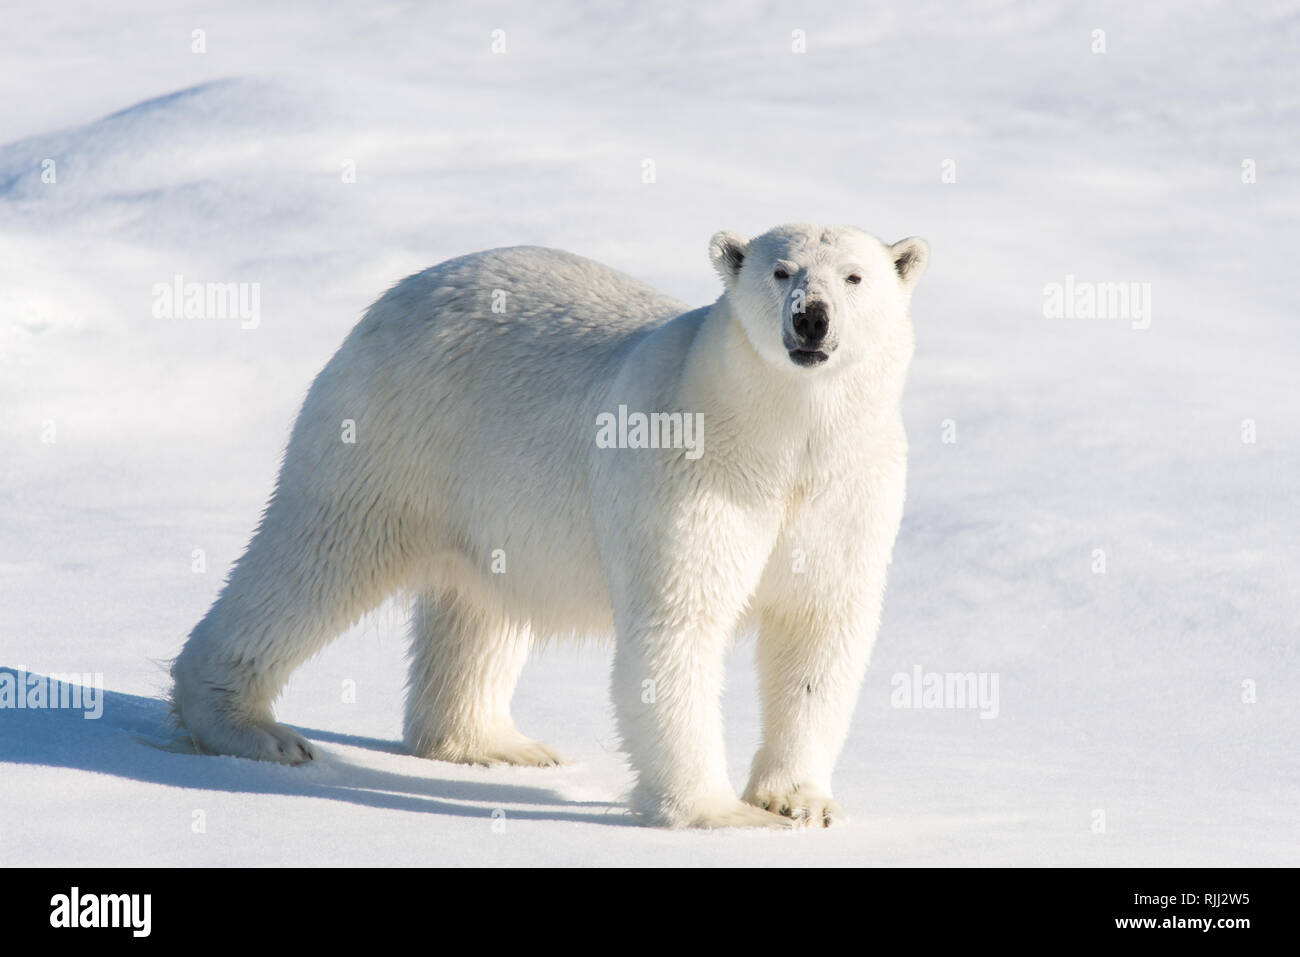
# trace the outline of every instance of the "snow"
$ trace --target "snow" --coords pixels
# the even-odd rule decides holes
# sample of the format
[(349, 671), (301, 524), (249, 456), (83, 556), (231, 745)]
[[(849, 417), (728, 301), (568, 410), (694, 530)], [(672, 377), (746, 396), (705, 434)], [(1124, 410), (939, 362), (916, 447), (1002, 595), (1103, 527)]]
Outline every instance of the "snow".
[[(101, 673), (108, 692), (99, 721), (68, 710), (0, 709), (0, 864), (231, 864), (1266, 865), (1300, 864), (1300, 669), (1295, 477), (1300, 471), (1294, 269), (1298, 218), (1296, 5), (1002, 3), (766, 6), (727, 2), (680, 10), (482, 3), (450, 11), (384, 1), (362, 5), (141, 3), (42, 5), (8, 16), (0, 48), (0, 452), (0, 665), (43, 673)], [(575, 759), (562, 769), (464, 769), (400, 753), (406, 609), (388, 604), (294, 675), (277, 713), (321, 745), (322, 760), (298, 769), (167, 751), (166, 663), (206, 609), (256, 523), (305, 387), (370, 301), (400, 277), (464, 251), (525, 242), (556, 246), (599, 259), (700, 305), (719, 293), (704, 252), (714, 230), (757, 231), (790, 220), (856, 223), (890, 241), (918, 233), (934, 251), (913, 306), (919, 341), (905, 408), (912, 448), (908, 506), (892, 569), (884, 623), (835, 785), (853, 820), (844, 830), (779, 834), (665, 832), (636, 826), (619, 804), (628, 783), (606, 701), (607, 648), (549, 648), (528, 665), (514, 708), (521, 728)], [(180, 275), (195, 281), (260, 283), (261, 322), (153, 319), (151, 289)], [(999, 714), (891, 707), (892, 676), (927, 671), (998, 674)], [(1153, 320), (1044, 318), (1044, 285), (1076, 281), (1150, 283)], [(750, 639), (732, 654), (726, 708), (732, 779), (741, 787), (759, 735)], [(191, 53), (192, 30), (205, 29), (207, 53)], [(792, 53), (792, 30), (806, 30), (807, 53)], [(494, 29), (505, 30), (506, 53), (490, 52)], [(42, 160), (55, 159), (56, 183), (42, 182)], [(1256, 162), (1257, 183), (1242, 183), (1243, 160)]]

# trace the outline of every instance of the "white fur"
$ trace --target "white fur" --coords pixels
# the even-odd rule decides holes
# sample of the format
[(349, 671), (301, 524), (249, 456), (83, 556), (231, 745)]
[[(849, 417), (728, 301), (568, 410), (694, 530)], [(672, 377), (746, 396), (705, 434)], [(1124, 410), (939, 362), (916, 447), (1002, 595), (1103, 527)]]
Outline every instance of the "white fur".
[[(830, 824), (843, 816), (831, 796), (831, 772), (843, 742), (878, 625), (886, 570), (903, 507), (906, 449), (899, 400), (914, 344), (907, 304), (927, 253), (919, 239), (888, 246), (854, 228), (782, 226), (749, 242), (726, 232), (714, 237), (710, 252), (727, 289), (713, 306), (692, 310), (609, 268), (561, 251), (528, 247), (491, 250), (443, 263), (403, 281), (374, 304), (316, 379), (295, 425), (276, 487), (259, 528), (213, 607), (195, 628), (173, 668), (175, 709), (197, 744), (210, 751), (292, 763), (312, 758), (311, 744), (273, 720), (271, 705), (294, 669), (389, 594), (417, 594), (405, 737), (415, 754), (458, 762), (553, 764), (557, 755), (516, 731), (508, 703), (530, 645), (553, 636), (617, 634), (611, 690), (620, 734), (636, 775), (632, 806), (652, 822), (676, 826), (782, 826), (796, 818)], [(757, 623), (764, 735), (742, 803), (726, 777), (720, 703), (725, 645), (745, 622)], [(631, 410), (703, 413), (702, 457), (691, 459), (680, 449), (609, 449), (595, 445), (597, 416), (624, 404)], [(785, 347), (800, 293), (826, 303), (835, 350), (821, 366), (797, 366)], [(356, 421), (355, 444), (340, 440), (347, 419)], [(773, 278), (777, 263), (792, 270), (787, 280)]]

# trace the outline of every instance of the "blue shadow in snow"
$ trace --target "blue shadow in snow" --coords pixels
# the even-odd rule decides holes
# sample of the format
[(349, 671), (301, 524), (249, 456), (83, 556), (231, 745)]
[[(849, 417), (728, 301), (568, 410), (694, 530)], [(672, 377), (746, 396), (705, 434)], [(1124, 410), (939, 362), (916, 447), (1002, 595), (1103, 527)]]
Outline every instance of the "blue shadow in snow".
[[(102, 715), (96, 719), (86, 719), (84, 711), (68, 708), (17, 708), (8, 700), (0, 708), (0, 762), (78, 769), (173, 787), (244, 793), (325, 798), (374, 808), (477, 818), (488, 818), (494, 806), (511, 805), (510, 819), (577, 822), (614, 826), (636, 826), (636, 821), (620, 807), (600, 802), (574, 802), (546, 788), (493, 781), (446, 780), (365, 768), (328, 752), (309, 764), (293, 767), (224, 756), (210, 756), (173, 750), (175, 738), (168, 704), (162, 699), (101, 691)], [(298, 728), (309, 739), (395, 754), (404, 753), (398, 742)], [(20, 680), (24, 673), (0, 666), (0, 696)], [(543, 805), (534, 810), (520, 805)]]

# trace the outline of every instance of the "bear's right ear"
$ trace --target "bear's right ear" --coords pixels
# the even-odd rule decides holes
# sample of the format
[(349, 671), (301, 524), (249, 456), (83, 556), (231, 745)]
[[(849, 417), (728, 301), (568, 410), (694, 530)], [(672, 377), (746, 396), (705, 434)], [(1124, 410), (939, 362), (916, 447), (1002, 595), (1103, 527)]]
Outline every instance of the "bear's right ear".
[(712, 264), (721, 277), (727, 289), (734, 288), (744, 261), (749, 242), (736, 233), (728, 231), (720, 231), (711, 238), (709, 251)]

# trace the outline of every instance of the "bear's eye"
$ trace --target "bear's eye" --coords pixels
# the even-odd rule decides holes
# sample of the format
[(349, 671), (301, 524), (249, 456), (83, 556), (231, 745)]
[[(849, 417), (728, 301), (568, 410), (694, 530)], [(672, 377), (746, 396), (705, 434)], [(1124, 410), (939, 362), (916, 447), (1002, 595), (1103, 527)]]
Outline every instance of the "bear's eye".
[(789, 279), (789, 274), (785, 269), (777, 268), (773, 274), (776, 279), (781, 280)]
[(850, 284), (854, 284), (855, 285), (861, 283), (861, 276), (856, 274), (852, 274), (847, 276), (845, 281)]

